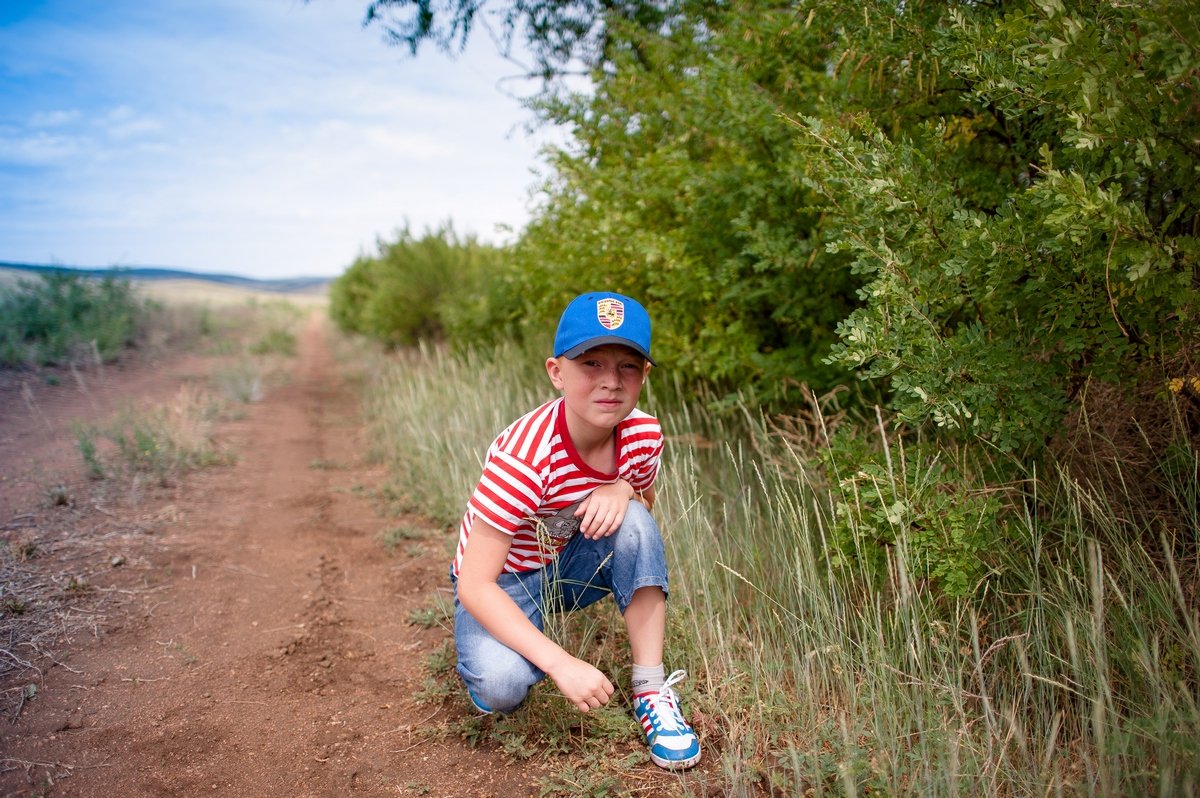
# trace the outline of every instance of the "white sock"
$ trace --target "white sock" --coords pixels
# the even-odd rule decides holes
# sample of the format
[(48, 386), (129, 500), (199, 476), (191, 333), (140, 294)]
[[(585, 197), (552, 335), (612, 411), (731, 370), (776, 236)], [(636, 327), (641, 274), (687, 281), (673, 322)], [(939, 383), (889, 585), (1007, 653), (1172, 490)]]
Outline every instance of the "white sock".
[(665, 680), (664, 666), (660, 664), (653, 666), (645, 666), (634, 663), (632, 667), (632, 692), (634, 696), (661, 690)]

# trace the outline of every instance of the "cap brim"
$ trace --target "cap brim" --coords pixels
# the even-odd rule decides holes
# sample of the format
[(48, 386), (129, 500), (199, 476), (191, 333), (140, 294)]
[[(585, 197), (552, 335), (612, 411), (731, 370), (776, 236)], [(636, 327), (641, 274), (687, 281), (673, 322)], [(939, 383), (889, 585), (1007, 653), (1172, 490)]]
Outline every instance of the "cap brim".
[(638, 353), (653, 365), (657, 365), (653, 358), (640, 346), (629, 339), (618, 336), (600, 336), (583, 342), (559, 354), (567, 359), (573, 359), (596, 347), (608, 344), (614, 344), (624, 346)]

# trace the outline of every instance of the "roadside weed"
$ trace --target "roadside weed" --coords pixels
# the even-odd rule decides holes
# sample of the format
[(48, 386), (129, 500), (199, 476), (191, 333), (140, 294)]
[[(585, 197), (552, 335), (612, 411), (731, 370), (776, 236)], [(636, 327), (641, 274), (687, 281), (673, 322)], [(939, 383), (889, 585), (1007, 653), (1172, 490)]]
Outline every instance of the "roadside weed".
[(453, 605), (444, 597), (439, 594), (429, 606), (414, 609), (409, 613), (408, 620), (409, 624), (428, 629), (440, 626), (449, 630), (453, 614)]
[(380, 533), (379, 538), (384, 547), (389, 553), (394, 552), (401, 543), (423, 540), (426, 536), (426, 530), (419, 526), (413, 525), (402, 525), (389, 528)]
[(622, 798), (633, 795), (617, 775), (604, 772), (592, 764), (579, 767), (569, 765), (548, 777), (543, 783), (538, 794), (542, 798), (570, 798), (583, 795), (599, 798)]
[(290, 357), (295, 356), (297, 343), (294, 333), (289, 329), (278, 327), (271, 327), (260, 338), (248, 347), (249, 353), (253, 355), (278, 354)]
[(220, 394), (231, 401), (244, 404), (260, 402), (264, 395), (263, 369), (260, 363), (244, 357), (233, 363), (213, 368), (212, 380)]
[(98, 452), (96, 439), (98, 432), (95, 427), (76, 420), (72, 422), (71, 429), (76, 438), (77, 446), (84, 461), (88, 476), (92, 480), (104, 479), (105, 471)]
[(18, 539), (9, 543), (9, 548), (13, 557), (17, 562), (24, 563), (37, 558), (41, 553), (41, 549), (36, 541), (28, 538)]
[(26, 601), (16, 596), (4, 596), (0, 598), (0, 612), (10, 616), (18, 616), (22, 615), (30, 608)]
[[(119, 473), (152, 477), (164, 486), (187, 470), (228, 462), (230, 455), (217, 446), (213, 437), (213, 428), (223, 406), (215, 397), (185, 384), (168, 404), (146, 410), (124, 409), (111, 422), (101, 427), (78, 424), (73, 426), (79, 450), (90, 477), (98, 479)], [(111, 445), (116, 462), (106, 465), (98, 444), (100, 435)]]
[(73, 502), (69, 488), (65, 485), (56, 483), (49, 486), (45, 489), (45, 501), (48, 507), (68, 506)]

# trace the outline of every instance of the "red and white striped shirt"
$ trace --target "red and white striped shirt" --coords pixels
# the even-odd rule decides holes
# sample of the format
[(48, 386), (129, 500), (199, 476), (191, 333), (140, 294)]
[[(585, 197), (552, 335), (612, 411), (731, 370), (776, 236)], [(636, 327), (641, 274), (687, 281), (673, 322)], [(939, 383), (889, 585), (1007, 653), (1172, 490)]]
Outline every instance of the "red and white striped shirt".
[(600, 473), (585, 463), (575, 449), (567, 430), (563, 398), (552, 400), (520, 418), (503, 431), (488, 449), (481, 479), (469, 501), (462, 521), (453, 572), (457, 577), (472, 526), (477, 517), (514, 538), (503, 570), (516, 573), (540, 569), (551, 563), (570, 538), (570, 532), (559, 533), (551, 517), (582, 500), (596, 488), (623, 478), (638, 492), (649, 489), (656, 479), (664, 439), (658, 420), (636, 408), (615, 428), (616, 472)]

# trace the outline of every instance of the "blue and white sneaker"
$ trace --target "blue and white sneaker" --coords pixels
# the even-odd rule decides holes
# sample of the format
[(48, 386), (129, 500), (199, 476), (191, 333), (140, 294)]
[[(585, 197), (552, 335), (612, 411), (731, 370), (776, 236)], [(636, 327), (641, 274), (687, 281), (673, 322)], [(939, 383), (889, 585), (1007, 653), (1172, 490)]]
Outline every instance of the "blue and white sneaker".
[(673, 770), (690, 768), (697, 764), (701, 757), (699, 742), (694, 730), (684, 719), (679, 708), (678, 699), (671, 686), (687, 677), (687, 673), (681, 669), (670, 674), (659, 691), (640, 694), (634, 697), (634, 712), (643, 727), (652, 761), (660, 767)]

